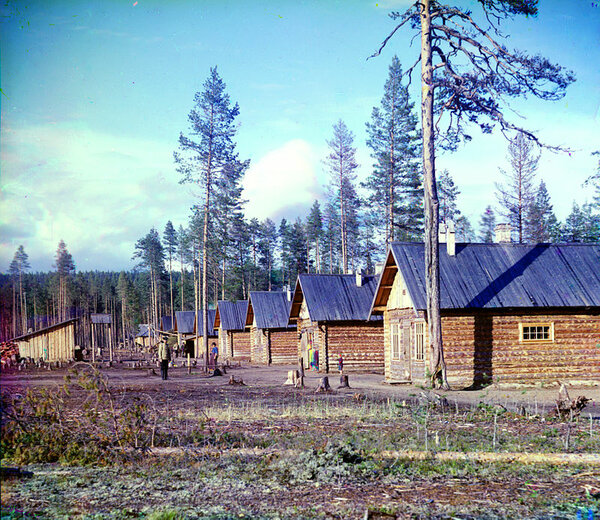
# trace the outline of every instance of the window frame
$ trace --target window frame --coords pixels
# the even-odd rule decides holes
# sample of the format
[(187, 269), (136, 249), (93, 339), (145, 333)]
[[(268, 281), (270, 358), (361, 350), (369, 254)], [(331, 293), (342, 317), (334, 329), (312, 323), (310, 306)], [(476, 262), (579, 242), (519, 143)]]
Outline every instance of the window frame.
[[(554, 326), (554, 322), (519, 322), (519, 342), (527, 344), (532, 343), (552, 343), (555, 341)], [(548, 338), (525, 338), (525, 329), (533, 327), (548, 327)]]
[[(391, 360), (395, 361), (399, 361), (401, 358), (400, 354), (401, 350), (400, 348), (401, 338), (401, 323), (390, 323), (390, 354)], [(393, 340), (396, 339), (396, 342)], [(396, 347), (396, 350), (393, 348)]]
[[(413, 324), (414, 343), (413, 356), (414, 361), (421, 362), (425, 362), (425, 352), (426, 332), (425, 321), (416, 321)], [(418, 331), (417, 327), (421, 327), (421, 332)]]

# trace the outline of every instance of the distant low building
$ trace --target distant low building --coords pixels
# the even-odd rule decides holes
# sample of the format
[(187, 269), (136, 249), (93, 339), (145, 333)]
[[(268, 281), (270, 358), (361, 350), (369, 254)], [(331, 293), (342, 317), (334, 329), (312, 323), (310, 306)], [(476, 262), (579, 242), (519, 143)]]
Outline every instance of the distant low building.
[(138, 329), (138, 333), (136, 335), (134, 340), (137, 345), (144, 347), (152, 347), (156, 345), (156, 340), (152, 336), (149, 325), (147, 324), (140, 324)]
[[(449, 384), (454, 387), (475, 387), (494, 382), (506, 385), (561, 382), (582, 383), (600, 383), (600, 244), (455, 244), (451, 238), (446, 245), (440, 243), (440, 305), (444, 354)], [(430, 354), (428, 346), (428, 326), (424, 248), (423, 243), (392, 243), (388, 252), (384, 268), (372, 305), (372, 314), (383, 315), (385, 330), (385, 373), (387, 381), (427, 384)]]
[(295, 364), (298, 360), (298, 335), (296, 326), (288, 324), (291, 301), (291, 294), (287, 291), (251, 291), (248, 304), (246, 319), (246, 328), (250, 330), (251, 356), (251, 362), (264, 365), (277, 364)]
[(239, 360), (250, 361), (251, 357), (250, 332), (246, 330), (246, 321), (248, 301), (244, 300), (232, 302), (228, 301), (220, 300), (217, 305), (214, 324), (214, 328), (218, 330), (220, 359), (225, 360)]
[(316, 355), (320, 371), (336, 370), (338, 358), (342, 355), (345, 371), (367, 371), (384, 373), (384, 359), (383, 320), (379, 317), (368, 318), (378, 276), (366, 276), (359, 273), (345, 275), (325, 274), (300, 274), (295, 287), (290, 313), (290, 323), (296, 323), (298, 330), (298, 354), (303, 360), (307, 369)]
[(75, 342), (76, 324), (79, 318), (74, 318), (18, 337), (13, 340), (19, 347), (19, 355), (24, 358), (30, 358), (34, 360), (42, 359), (47, 362), (53, 362), (60, 361), (65, 362), (75, 360)]

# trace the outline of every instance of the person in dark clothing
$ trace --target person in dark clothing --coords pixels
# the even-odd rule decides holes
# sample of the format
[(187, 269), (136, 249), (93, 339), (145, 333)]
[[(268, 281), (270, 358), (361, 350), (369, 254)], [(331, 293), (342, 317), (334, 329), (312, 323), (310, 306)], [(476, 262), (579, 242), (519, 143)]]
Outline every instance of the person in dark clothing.
[(171, 357), (170, 349), (166, 341), (160, 341), (158, 349), (158, 357), (160, 362), (161, 368), (161, 376), (163, 380), (168, 380), (168, 367)]

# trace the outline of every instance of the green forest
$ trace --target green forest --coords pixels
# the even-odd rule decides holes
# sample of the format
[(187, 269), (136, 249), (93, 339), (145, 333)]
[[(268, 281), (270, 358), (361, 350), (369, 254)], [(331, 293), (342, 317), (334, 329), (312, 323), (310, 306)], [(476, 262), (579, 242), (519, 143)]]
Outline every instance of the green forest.
[[(73, 317), (83, 317), (76, 342), (85, 348), (89, 343), (89, 313), (111, 313), (115, 342), (131, 341), (142, 322), (158, 326), (161, 316), (171, 315), (176, 311), (215, 306), (218, 300), (247, 299), (249, 291), (293, 289), (298, 273), (345, 273), (361, 270), (373, 273), (391, 241), (422, 241), (424, 224), (420, 131), (414, 103), (410, 100), (400, 61), (393, 57), (379, 106), (374, 107), (366, 127), (373, 165), (371, 173), (364, 182), (358, 183), (354, 134), (341, 119), (334, 124), (323, 164), (329, 175), (326, 200), (316, 200), (304, 218), (259, 221), (245, 217), (241, 180), (250, 162), (240, 159), (236, 150), (235, 135), (239, 107), (230, 100), (216, 67), (212, 69), (190, 113), (190, 132), (181, 134), (174, 158), (182, 183), (194, 183), (204, 191), (203, 200), (191, 209), (188, 225), (175, 228), (169, 219), (161, 230), (153, 228), (131, 245), (132, 257), (138, 263), (130, 272), (77, 272), (76, 263), (62, 239), (55, 252), (53, 273), (32, 273), (25, 245), (20, 245), (4, 274), (0, 274), (1, 340), (7, 340)], [(587, 179), (596, 191), (592, 202), (573, 204), (572, 211), (562, 223), (555, 216), (550, 195), (538, 167), (540, 152), (536, 143), (520, 132), (507, 145), (507, 166), (502, 172), (503, 183), (495, 185), (498, 206), (485, 208), (478, 223), (473, 224), (460, 212), (460, 190), (447, 170), (437, 175), (440, 222), (454, 221), (458, 242), (493, 242), (496, 223), (507, 222), (512, 226), (514, 243), (600, 242), (600, 168)]]

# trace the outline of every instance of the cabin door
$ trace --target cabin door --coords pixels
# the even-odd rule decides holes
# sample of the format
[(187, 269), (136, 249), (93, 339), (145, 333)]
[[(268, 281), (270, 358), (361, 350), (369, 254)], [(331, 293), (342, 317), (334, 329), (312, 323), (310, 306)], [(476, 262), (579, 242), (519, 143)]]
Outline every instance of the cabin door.
[(314, 352), (313, 350), (314, 346), (314, 335), (313, 331), (304, 330), (302, 331), (301, 344), (301, 356), (303, 360), (304, 368), (309, 369), (311, 365), (311, 361), (313, 360)]
[(401, 346), (402, 352), (404, 373), (404, 377), (406, 381), (412, 381), (412, 373), (411, 352), (410, 329), (410, 322), (405, 322), (402, 324), (401, 335)]

